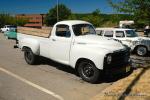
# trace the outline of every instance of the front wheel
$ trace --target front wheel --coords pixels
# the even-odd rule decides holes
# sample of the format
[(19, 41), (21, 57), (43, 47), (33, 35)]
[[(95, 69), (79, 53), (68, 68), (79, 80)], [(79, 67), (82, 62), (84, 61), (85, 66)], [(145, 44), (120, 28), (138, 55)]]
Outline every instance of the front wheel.
[(24, 57), (26, 62), (30, 65), (32, 65), (36, 63), (36, 54), (35, 56), (31, 49), (26, 49), (24, 52)]
[(95, 83), (99, 81), (98, 80), (100, 75), (100, 70), (96, 68), (94, 64), (90, 61), (85, 61), (87, 60), (80, 62), (78, 68), (78, 72), (81, 78), (86, 81), (91, 83)]
[(136, 50), (137, 55), (141, 56), (145, 56), (147, 53), (148, 52), (146, 47), (142, 46), (138, 46)]

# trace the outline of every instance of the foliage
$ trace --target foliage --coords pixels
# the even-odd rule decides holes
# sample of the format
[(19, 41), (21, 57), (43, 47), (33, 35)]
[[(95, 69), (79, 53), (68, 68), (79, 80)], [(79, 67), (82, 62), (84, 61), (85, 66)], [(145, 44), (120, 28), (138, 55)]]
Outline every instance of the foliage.
[(16, 18), (18, 19), (14, 19), (16, 20), (15, 25), (20, 26), (24, 26), (28, 21), (28, 19), (22, 18)]
[(100, 24), (103, 22), (104, 18), (101, 17), (100, 11), (101, 10), (97, 9), (90, 14), (74, 14), (70, 15), (68, 19), (73, 20), (82, 20), (87, 21), (91, 23), (95, 26), (97, 27), (102, 25)]
[(93, 13), (85, 17), (83, 17), (83, 20), (87, 21), (91, 23), (94, 23), (92, 24), (96, 27), (101, 26), (104, 20), (105, 19), (101, 16), (100, 11), (101, 10), (97, 9), (96, 10), (92, 12)]
[(3, 13), (1, 14), (0, 15), (0, 27), (3, 27), (5, 25), (15, 25), (22, 26), (26, 24), (28, 20), (26, 19), (21, 19), (23, 18), (17, 19), (15, 17), (8, 14)]
[(91, 14), (73, 14), (70, 16), (69, 17), (70, 20), (83, 20), (91, 22), (95, 27), (117, 27), (119, 25), (119, 21), (122, 20), (132, 20), (133, 18), (133, 16), (132, 15), (124, 14), (103, 14), (99, 13), (99, 15), (97, 15), (93, 14), (94, 10)]
[(122, 0), (116, 3), (115, 4), (112, 0), (108, 0), (111, 6), (115, 9), (120, 12), (128, 13), (129, 14), (134, 15), (134, 20), (139, 24), (145, 23), (146, 24), (150, 24), (150, 0)]
[[(133, 16), (128, 14), (102, 14), (100, 10), (98, 9), (97, 9), (94, 11), (90, 13), (83, 14), (71, 13), (71, 10), (68, 8), (63, 4), (59, 4), (58, 6), (59, 10), (59, 21), (66, 20), (84, 20), (90, 22), (96, 27), (113, 27), (118, 26), (120, 20), (132, 20), (133, 18)], [(51, 26), (55, 24), (57, 21), (57, 6), (53, 7), (55, 8), (50, 9), (44, 21), (44, 22), (47, 26)]]
[[(54, 25), (57, 21), (57, 4), (54, 8), (50, 9), (45, 19), (45, 21), (44, 21), (47, 26)], [(58, 6), (59, 16), (59, 21), (65, 20), (69, 19), (68, 18), (71, 14), (71, 10), (68, 8), (63, 4), (59, 4)]]

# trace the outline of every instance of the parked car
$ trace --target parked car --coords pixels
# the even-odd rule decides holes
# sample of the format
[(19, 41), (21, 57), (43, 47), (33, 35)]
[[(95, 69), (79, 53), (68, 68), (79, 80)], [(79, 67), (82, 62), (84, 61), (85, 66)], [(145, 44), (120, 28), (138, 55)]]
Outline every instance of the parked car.
[(8, 31), (4, 32), (4, 36), (8, 39), (17, 39), (17, 33), (16, 29), (11, 29)]
[(128, 66), (130, 62), (130, 50), (119, 42), (109, 38), (103, 37), (99, 37), (96, 33), (94, 28), (92, 24), (88, 22), (84, 21), (79, 21), (76, 20), (72, 21), (62, 21), (55, 24), (51, 32), (51, 36), (47, 37), (48, 38), (35, 36), (19, 33), (17, 34), (18, 44), (19, 48), (23, 51), (24, 51), (24, 55), (25, 61), (29, 64), (35, 64), (39, 56), (42, 56), (50, 59), (63, 64), (70, 66), (75, 69), (79, 74), (80, 77), (84, 80), (88, 82), (94, 83), (98, 81), (99, 78), (101, 73), (106, 72), (116, 73), (120, 74), (124, 72), (129, 72), (131, 67), (129, 66)]
[(3, 32), (3, 33), (12, 29), (16, 30), (18, 28), (16, 26), (12, 25), (5, 25), (2, 29), (1, 27), (1, 32)]
[(145, 29), (144, 31), (144, 35), (147, 35), (145, 36), (150, 37), (150, 29)]
[(104, 37), (108, 37), (112, 38), (117, 39), (123, 43), (124, 44), (130, 47), (132, 49), (130, 50), (135, 52), (140, 56), (145, 56), (150, 50), (150, 38), (143, 37), (139, 37), (134, 30), (130, 29), (114, 28), (96, 28), (96, 30), (97, 34)]

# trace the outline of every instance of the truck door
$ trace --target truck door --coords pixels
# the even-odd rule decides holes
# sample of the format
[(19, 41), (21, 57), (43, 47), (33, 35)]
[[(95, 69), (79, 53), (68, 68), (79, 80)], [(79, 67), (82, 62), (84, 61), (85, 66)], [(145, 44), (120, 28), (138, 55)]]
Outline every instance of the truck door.
[(127, 41), (127, 39), (125, 37), (125, 32), (123, 31), (118, 30), (116, 31), (115, 32), (115, 39), (121, 40), (123, 44), (125, 44), (129, 46), (129, 43), (131, 42)]
[(68, 25), (66, 25), (60, 24), (62, 25), (57, 25), (56, 28), (56, 30), (54, 34), (51, 38), (52, 43), (51, 46), (51, 57), (55, 60), (62, 63), (67, 64), (69, 64), (70, 52), (72, 39), (71, 37), (71, 33)]

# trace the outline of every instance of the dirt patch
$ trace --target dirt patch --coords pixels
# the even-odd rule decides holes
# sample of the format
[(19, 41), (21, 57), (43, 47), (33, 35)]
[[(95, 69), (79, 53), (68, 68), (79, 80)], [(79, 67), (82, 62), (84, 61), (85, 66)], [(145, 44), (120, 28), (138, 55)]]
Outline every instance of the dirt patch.
[(129, 76), (116, 82), (109, 87), (107, 88), (99, 94), (90, 100), (150, 100), (150, 84), (149, 86), (150, 82), (150, 64), (149, 67), (142, 67), (137, 69), (133, 71), (133, 73)]

